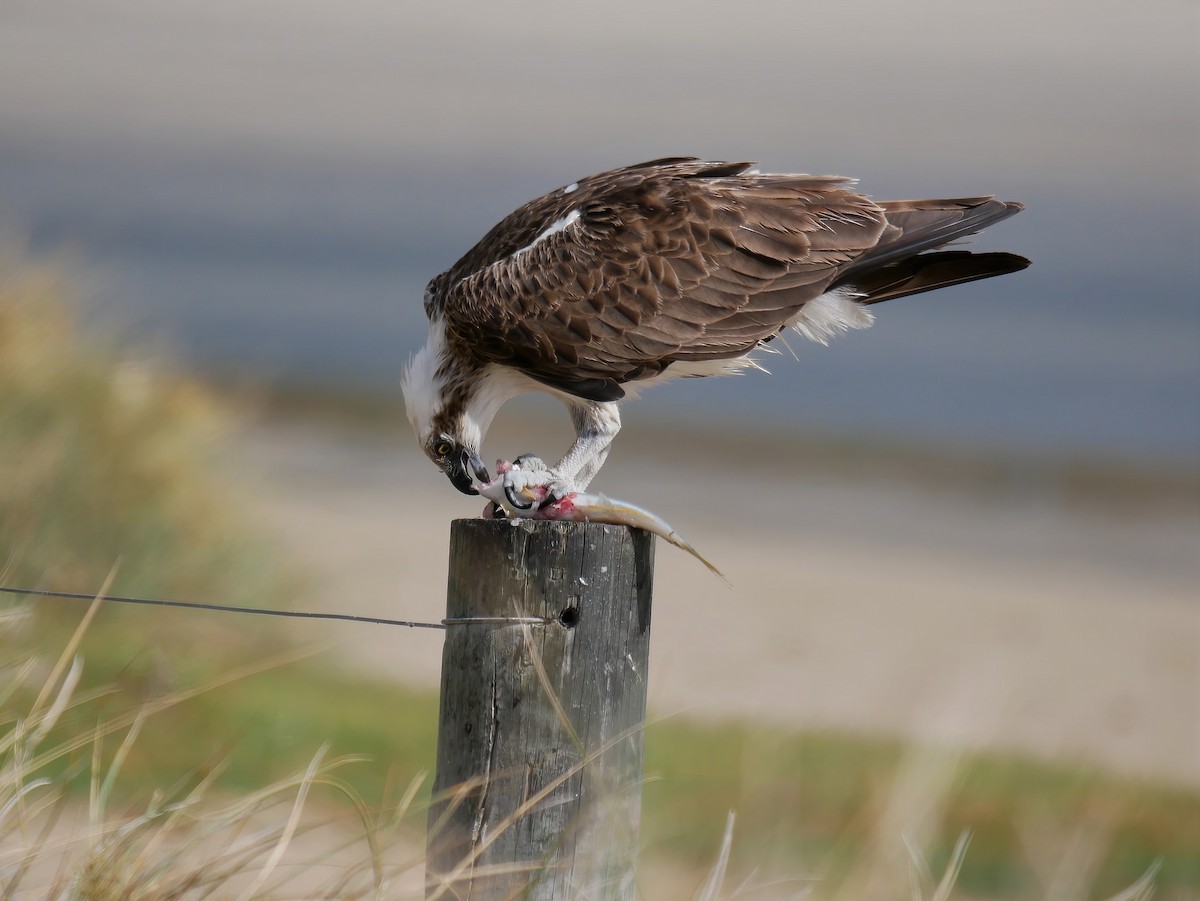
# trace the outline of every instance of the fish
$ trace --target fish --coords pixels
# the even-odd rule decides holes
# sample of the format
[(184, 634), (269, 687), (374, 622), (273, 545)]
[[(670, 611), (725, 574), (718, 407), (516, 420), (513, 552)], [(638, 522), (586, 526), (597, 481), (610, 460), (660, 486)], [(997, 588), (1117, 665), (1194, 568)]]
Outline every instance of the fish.
[(496, 477), (489, 482), (475, 481), (475, 486), (480, 495), (492, 502), (484, 512), (485, 517), (492, 519), (497, 508), (508, 517), (550, 521), (591, 522), (635, 527), (651, 533), (691, 555), (728, 585), (728, 581), (720, 570), (700, 553), (661, 517), (632, 503), (600, 494), (573, 492), (547, 504), (548, 489), (544, 486), (531, 486), (520, 489), (518, 499), (526, 503), (528, 507), (521, 507), (507, 494), (504, 483), (504, 474), (520, 466), (505, 460), (497, 460)]

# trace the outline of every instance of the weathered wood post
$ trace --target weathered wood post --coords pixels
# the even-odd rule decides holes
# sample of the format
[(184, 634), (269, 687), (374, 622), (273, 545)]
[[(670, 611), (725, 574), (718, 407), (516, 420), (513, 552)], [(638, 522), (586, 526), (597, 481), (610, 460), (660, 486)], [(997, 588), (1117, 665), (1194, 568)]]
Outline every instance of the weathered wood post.
[(501, 899), (634, 898), (653, 567), (653, 535), (623, 526), (547, 521), (508, 521), (458, 520), (452, 524), (437, 766), (427, 852), (427, 899)]

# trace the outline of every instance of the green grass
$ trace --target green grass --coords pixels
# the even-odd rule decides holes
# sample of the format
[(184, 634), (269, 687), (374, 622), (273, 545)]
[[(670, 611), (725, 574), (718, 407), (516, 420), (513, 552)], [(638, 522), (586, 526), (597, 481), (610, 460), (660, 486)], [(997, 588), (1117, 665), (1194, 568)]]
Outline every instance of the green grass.
[[(1159, 898), (1200, 894), (1200, 795), (990, 754), (956, 760), (937, 756), (923, 777), (920, 754), (893, 742), (836, 734), (801, 734), (746, 724), (700, 725), (672, 719), (649, 725), (642, 841), (647, 853), (705, 871), (717, 854), (729, 809), (738, 813), (730, 872), (822, 877), (825, 888), (861, 878), (873, 859), (904, 849), (893, 809), (906, 786), (916, 788), (912, 827), (923, 833), (934, 872), (944, 867), (961, 832), (974, 835), (957, 885), (965, 895), (1033, 898), (1039, 883), (1030, 847), (1094, 833), (1103, 850), (1091, 882), (1094, 898), (1110, 895), (1133, 882), (1160, 857)], [(3, 583), (96, 592), (115, 566), (113, 591), (264, 606), (294, 606), (295, 588), (280, 577), (281, 561), (239, 521), (237, 500), (224, 489), (213, 462), (227, 410), (196, 383), (124, 360), (114, 348), (80, 340), (58, 275), (0, 255), (0, 567)], [(247, 794), (303, 768), (327, 742), (332, 756), (366, 754), (372, 760), (339, 768), (339, 776), (379, 808), (395, 802), (414, 777), (434, 766), (438, 706), (434, 695), (345, 674), (317, 658), (279, 662), (297, 656), (270, 621), (190, 611), (102, 607), (80, 648), (86, 662), (80, 693), (106, 686), (109, 691), (65, 713), (55, 729), (61, 739), (85, 735), (152, 700), (227, 680), (240, 670), (260, 668), (155, 714), (131, 748), (112, 795), (131, 805), (160, 789), (219, 770), (217, 790)], [(0, 668), (34, 655), (53, 660), (82, 614), (82, 603), (47, 600), (12, 602), (35, 610), (31, 628), (0, 635)], [(84, 794), (92, 748), (85, 743), (48, 768)], [(0, 727), (11, 727), (29, 692), (0, 704)], [(396, 642), (437, 641), (436, 636), (404, 632)], [(111, 759), (121, 737), (105, 738), (101, 759)]]
[(1136, 880), (1158, 856), (1164, 859), (1159, 881), (1162, 892), (1200, 889), (1200, 795), (996, 754), (976, 755), (956, 760), (943, 752), (907, 747), (899, 743), (828, 733), (799, 734), (747, 724), (700, 725), (668, 721), (651, 726), (647, 737), (646, 772), (653, 779), (645, 789), (644, 841), (655, 851), (679, 856), (700, 865), (712, 855), (727, 809), (738, 811), (738, 835), (733, 854), (734, 865), (746, 871), (759, 867), (779, 873), (823, 875), (837, 882), (868, 851), (885, 807), (906, 771), (925, 754), (939, 767), (957, 769), (935, 809), (931, 858), (936, 872), (948, 859), (958, 836), (966, 829), (974, 836), (957, 884), (964, 892), (997, 897), (1030, 897), (1035, 884), (1021, 844), (1021, 831), (1039, 823), (1059, 838), (1103, 822), (1107, 849), (1093, 885), (1101, 895), (1113, 894)]

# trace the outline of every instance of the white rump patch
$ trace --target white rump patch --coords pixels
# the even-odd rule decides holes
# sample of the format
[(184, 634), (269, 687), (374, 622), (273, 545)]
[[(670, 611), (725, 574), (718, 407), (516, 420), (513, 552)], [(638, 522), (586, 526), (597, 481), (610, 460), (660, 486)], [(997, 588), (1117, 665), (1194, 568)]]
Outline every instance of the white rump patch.
[(874, 316), (854, 298), (864, 296), (847, 288), (839, 288), (805, 303), (800, 310), (787, 324), (798, 333), (825, 346), (831, 338), (844, 331), (870, 327), (874, 322)]
[(446, 352), (445, 331), (441, 319), (435, 319), (431, 321), (427, 341), (420, 351), (411, 358), (401, 377), (401, 386), (404, 397), (407, 416), (422, 446), (428, 438), (432, 420), (442, 405), (442, 395), (445, 379), (438, 374)]
[(540, 234), (529, 244), (515, 252), (512, 256), (516, 257), (525, 253), (538, 244), (552, 236), (563, 231), (580, 218), (580, 212), (578, 208), (573, 210), (553, 223)]

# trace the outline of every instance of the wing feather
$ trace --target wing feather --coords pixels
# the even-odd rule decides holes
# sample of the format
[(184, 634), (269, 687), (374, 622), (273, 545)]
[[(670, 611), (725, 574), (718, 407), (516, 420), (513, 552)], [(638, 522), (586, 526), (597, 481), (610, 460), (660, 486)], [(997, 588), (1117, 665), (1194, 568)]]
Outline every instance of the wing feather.
[[(954, 238), (969, 224), (970, 210), (995, 202), (985, 199), (877, 204), (853, 190), (848, 179), (799, 175), (763, 175), (747, 172), (750, 163), (712, 163), (690, 158), (670, 158), (602, 173), (534, 200), (504, 219), (456, 264), (431, 282), (426, 294), (426, 313), (444, 320), (448, 340), (479, 362), (509, 365), (556, 389), (604, 401), (622, 396), (621, 383), (654, 375), (675, 362), (711, 360), (740, 355), (778, 334), (802, 307), (859, 265), (865, 271)], [(919, 284), (900, 272), (876, 280), (894, 294), (899, 284)]]

